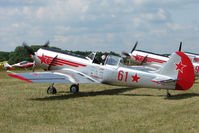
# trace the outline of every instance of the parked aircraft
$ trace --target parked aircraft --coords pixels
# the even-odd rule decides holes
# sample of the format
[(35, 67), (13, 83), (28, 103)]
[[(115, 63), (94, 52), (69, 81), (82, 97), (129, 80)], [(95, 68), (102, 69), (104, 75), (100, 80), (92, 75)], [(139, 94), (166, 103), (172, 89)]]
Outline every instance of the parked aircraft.
[(6, 62), (4, 63), (3, 64), (4, 69), (8, 69), (6, 70), (10, 69), (14, 69), (15, 67), (22, 68), (26, 69), (27, 68), (33, 67), (34, 63), (32, 62), (27, 61), (24, 61), (11, 65)]
[[(139, 63), (145, 65), (153, 70), (153, 69), (156, 70), (163, 66), (163, 64), (164, 64), (168, 61), (170, 57), (166, 55), (154, 53), (148, 51), (140, 50), (136, 50), (136, 48), (138, 43), (137, 41), (133, 48), (131, 52), (132, 53), (129, 53), (123, 52), (123, 54), (129, 57), (130, 57), (131, 61), (137, 63)], [(190, 59), (192, 62), (194, 67), (194, 71), (196, 76), (199, 76), (199, 55), (192, 53), (188, 52), (184, 52)], [(179, 51), (181, 51), (182, 43), (182, 41), (180, 44)]]
[(0, 62), (0, 69), (3, 68), (3, 63), (5, 62)]
[(55, 94), (56, 90), (53, 83), (72, 83), (70, 90), (73, 93), (77, 93), (79, 90), (79, 83), (100, 83), (105, 84), (122, 86), (137, 87), (158, 88), (167, 90), (167, 96), (171, 96), (168, 90), (187, 90), (192, 87), (195, 79), (194, 71), (193, 66), (189, 58), (182, 52), (176, 52), (172, 54), (170, 58), (164, 66), (157, 70), (153, 71), (150, 70), (141, 66), (130, 67), (123, 65), (123, 59), (120, 57), (109, 55), (106, 58), (104, 65), (96, 61), (95, 58), (96, 53), (92, 53), (88, 56), (84, 56), (72, 54), (65, 51), (52, 49), (47, 47), (40, 48), (37, 52), (33, 52), (33, 51), (28, 45), (24, 44), (24, 48), (26, 48), (29, 53), (32, 54), (32, 59), (33, 57), (36, 66), (48, 70), (44, 72), (18, 73), (12, 73), (8, 75), (31, 83), (51, 83), (52, 85), (47, 89), (47, 93)]
[(184, 52), (185, 54), (189, 56), (192, 60), (194, 62), (198, 62), (199, 64), (199, 54), (188, 52)]

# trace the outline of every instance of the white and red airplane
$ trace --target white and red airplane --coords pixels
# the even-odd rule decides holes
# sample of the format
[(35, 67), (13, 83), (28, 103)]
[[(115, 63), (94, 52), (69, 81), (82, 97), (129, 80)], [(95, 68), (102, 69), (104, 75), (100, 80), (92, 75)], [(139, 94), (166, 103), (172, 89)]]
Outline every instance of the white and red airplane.
[(123, 65), (123, 58), (111, 55), (108, 55), (104, 63), (95, 63), (95, 53), (91, 53), (88, 57), (72, 54), (65, 51), (52, 49), (47, 47), (40, 48), (37, 52), (33, 52), (30, 47), (24, 44), (24, 46), (30, 54), (32, 54), (35, 64), (35, 66), (48, 70), (44, 72), (18, 73), (12, 73), (8, 75), (32, 83), (52, 83), (52, 85), (47, 89), (47, 93), (55, 94), (56, 90), (53, 83), (71, 83), (70, 91), (73, 93), (77, 93), (79, 90), (79, 83), (101, 83), (105, 84), (123, 86), (136, 87), (140, 88), (143, 87), (152, 88), (167, 89), (167, 96), (171, 96), (168, 90), (187, 90), (191, 88), (194, 82), (195, 78), (193, 66), (190, 60), (187, 55), (182, 52), (176, 52), (172, 54), (170, 58), (164, 66), (157, 70), (152, 71), (152, 70), (139, 66), (131, 67)]
[(184, 52), (185, 54), (189, 56), (189, 58), (191, 58), (193, 62), (197, 62), (196, 63), (198, 62), (199, 64), (199, 54), (188, 52)]
[(4, 69), (8, 70), (9, 69), (14, 69), (15, 67), (22, 68), (26, 69), (27, 68), (33, 67), (34, 63), (35, 62), (24, 61), (11, 65), (6, 62), (4, 63), (3, 64)]
[[(148, 51), (140, 50), (136, 50), (136, 48), (138, 43), (137, 41), (133, 48), (131, 52), (132, 53), (129, 53), (123, 52), (123, 54), (130, 58), (132, 62), (139, 63), (145, 65), (147, 67), (155, 70), (160, 68), (161, 67), (168, 61), (170, 57), (162, 54), (153, 53)], [(195, 76), (199, 76), (199, 55), (192, 53), (188, 52), (184, 52), (190, 59), (192, 61), (194, 68)], [(181, 51), (182, 41), (180, 44), (179, 51)]]

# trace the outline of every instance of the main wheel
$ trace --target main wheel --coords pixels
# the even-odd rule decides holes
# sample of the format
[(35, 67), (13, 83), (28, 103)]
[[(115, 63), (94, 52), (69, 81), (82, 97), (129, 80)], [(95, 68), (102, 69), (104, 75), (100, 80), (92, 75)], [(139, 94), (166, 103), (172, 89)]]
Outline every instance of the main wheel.
[(70, 91), (70, 92), (74, 93), (78, 93), (79, 91), (79, 86), (75, 84), (73, 84), (72, 86), (71, 84)]
[(57, 92), (55, 87), (51, 86), (49, 88), (48, 86), (47, 93), (48, 94), (56, 94), (56, 92)]

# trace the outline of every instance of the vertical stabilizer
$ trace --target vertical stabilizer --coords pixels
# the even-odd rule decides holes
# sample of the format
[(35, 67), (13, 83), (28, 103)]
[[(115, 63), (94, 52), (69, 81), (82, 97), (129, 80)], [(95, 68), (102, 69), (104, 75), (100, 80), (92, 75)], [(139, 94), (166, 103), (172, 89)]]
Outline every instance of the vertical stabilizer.
[(187, 55), (182, 52), (178, 51), (180, 52), (177, 52), (173, 53), (168, 61), (162, 68), (157, 71), (159, 74), (171, 77), (173, 79), (177, 79), (176, 85), (176, 89), (179, 90), (187, 90), (192, 87), (193, 84), (195, 80), (194, 70), (193, 65), (191, 61)]

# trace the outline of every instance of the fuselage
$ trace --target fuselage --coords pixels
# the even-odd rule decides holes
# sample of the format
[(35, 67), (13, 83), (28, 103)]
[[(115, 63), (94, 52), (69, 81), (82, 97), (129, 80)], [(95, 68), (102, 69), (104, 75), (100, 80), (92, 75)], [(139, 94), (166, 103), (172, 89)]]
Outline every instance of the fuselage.
[[(155, 68), (157, 69), (158, 68), (162, 67), (169, 59), (169, 57), (164, 55), (154, 53), (140, 50), (136, 50), (134, 51), (130, 54), (131, 58), (132, 61), (135, 62), (140, 63), (142, 62), (145, 64), (150, 65)], [(194, 70), (195, 75), (198, 76), (199, 76), (199, 62), (193, 61), (195, 60), (199, 59), (198, 58), (192, 54), (188, 53), (186, 53), (187, 55), (191, 60), (193, 64)], [(143, 61), (145, 57), (147, 59), (144, 62)]]
[(32, 62), (27, 61), (23, 61), (12, 65), (12, 67), (18, 67), (23, 68), (32, 67), (34, 63)]

